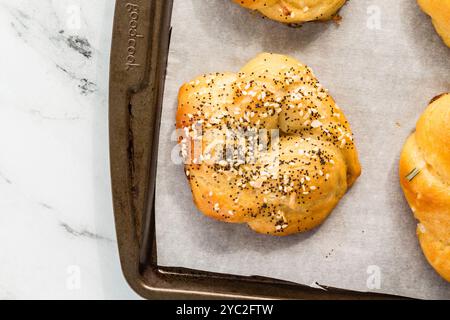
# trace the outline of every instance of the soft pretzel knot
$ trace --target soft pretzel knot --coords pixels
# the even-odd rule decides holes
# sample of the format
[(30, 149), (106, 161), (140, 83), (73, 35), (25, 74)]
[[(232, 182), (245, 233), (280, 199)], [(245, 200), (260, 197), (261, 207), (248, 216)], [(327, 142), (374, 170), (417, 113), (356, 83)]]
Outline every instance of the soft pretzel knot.
[(400, 171), (401, 183), (407, 199), (419, 223), (417, 231), (422, 248), (431, 265), (448, 281), (450, 281), (450, 94), (445, 94), (434, 99), (418, 122), (416, 132), (409, 137), (402, 152), (400, 163)]
[(278, 21), (286, 23), (301, 23), (311, 21), (324, 20), (328, 20), (334, 17), (339, 9), (345, 4), (346, 0), (232, 0), (242, 6), (253, 10), (257, 10), (269, 18)]
[(322, 223), (360, 174), (361, 170), (350, 127), (342, 111), (315, 77), (310, 68), (287, 56), (264, 53), (252, 60), (238, 73), (217, 73), (200, 76), (180, 88), (177, 118), (177, 127), (180, 131), (181, 149), (186, 162), (185, 170), (191, 186), (194, 200), (199, 209), (206, 215), (222, 221), (233, 223), (247, 223), (256, 232), (273, 235), (287, 235), (309, 230)]
[(450, 0), (417, 0), (423, 11), (432, 17), (434, 26), (435, 26), (436, 30), (441, 36), (446, 44), (450, 47)]

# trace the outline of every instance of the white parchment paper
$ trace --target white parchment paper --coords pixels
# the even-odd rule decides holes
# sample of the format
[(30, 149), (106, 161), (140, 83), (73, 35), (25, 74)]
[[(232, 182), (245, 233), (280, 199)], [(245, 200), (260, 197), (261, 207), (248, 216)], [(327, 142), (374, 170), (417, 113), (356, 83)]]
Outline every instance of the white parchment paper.
[[(156, 226), (159, 264), (230, 274), (267, 276), (308, 285), (318, 284), (354, 290), (379, 292), (419, 298), (437, 298), (450, 299), (450, 285), (440, 278), (424, 258), (415, 234), (416, 223), (400, 189), (397, 172), (400, 151), (407, 137), (415, 127), (415, 123), (433, 96), (450, 91), (450, 52), (435, 32), (428, 16), (422, 13), (414, 0), (351, 0), (341, 11), (342, 23), (311, 23), (299, 28), (292, 28), (263, 18), (234, 4), (229, 0), (175, 0), (172, 23), (173, 29), (163, 110), (159, 153), (156, 202)], [(243, 225), (232, 225), (214, 221), (204, 216), (196, 209), (181, 165), (175, 165), (171, 159), (176, 143), (173, 136), (179, 86), (200, 74), (221, 71), (237, 71), (249, 60), (262, 51), (291, 55), (312, 67), (322, 84), (328, 88), (351, 122), (363, 167), (363, 175), (322, 227), (312, 232), (284, 238), (275, 238), (256, 234)]]

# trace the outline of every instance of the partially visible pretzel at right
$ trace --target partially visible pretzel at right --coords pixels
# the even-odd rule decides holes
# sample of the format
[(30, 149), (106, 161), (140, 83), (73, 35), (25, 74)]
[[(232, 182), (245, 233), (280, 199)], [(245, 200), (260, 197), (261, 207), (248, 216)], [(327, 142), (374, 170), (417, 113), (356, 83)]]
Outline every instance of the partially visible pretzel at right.
[(450, 282), (450, 94), (444, 94), (433, 99), (417, 124), (416, 132), (411, 135), (404, 146), (400, 162), (400, 172), (401, 184), (407, 199), (416, 217), (419, 221), (417, 232), (424, 253), (430, 263), (443, 278)]

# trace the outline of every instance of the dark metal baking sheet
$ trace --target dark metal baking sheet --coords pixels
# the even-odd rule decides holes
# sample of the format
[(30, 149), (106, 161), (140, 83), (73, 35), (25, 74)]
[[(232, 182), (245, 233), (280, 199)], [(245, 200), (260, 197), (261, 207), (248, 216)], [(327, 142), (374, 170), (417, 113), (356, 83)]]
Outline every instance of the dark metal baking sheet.
[(155, 179), (159, 126), (170, 37), (170, 23), (173, 1), (169, 0), (117, 0), (111, 53), (110, 86), (110, 146), (111, 170), (115, 217), (119, 250), (124, 275), (132, 288), (143, 297), (149, 299), (346, 299), (399, 299), (393, 296), (354, 292), (332, 288), (316, 289), (274, 279), (215, 274), (194, 270), (159, 267), (157, 261), (154, 216)]

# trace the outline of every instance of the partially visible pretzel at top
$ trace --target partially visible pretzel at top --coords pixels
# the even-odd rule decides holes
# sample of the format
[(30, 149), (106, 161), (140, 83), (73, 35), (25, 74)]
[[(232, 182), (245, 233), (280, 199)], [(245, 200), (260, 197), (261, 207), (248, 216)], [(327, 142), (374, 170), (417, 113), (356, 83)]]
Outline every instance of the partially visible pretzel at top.
[[(282, 236), (310, 230), (323, 222), (361, 173), (361, 169), (350, 126), (343, 113), (325, 88), (318, 81), (310, 68), (287, 56), (264, 53), (252, 60), (238, 73), (218, 73), (203, 75), (184, 85), (180, 88), (176, 127), (180, 130), (180, 141), (183, 156), (191, 160), (186, 162), (185, 169), (196, 205), (207, 216), (230, 223), (247, 223), (254, 231), (265, 234)], [(238, 139), (230, 138), (236, 132), (242, 133), (250, 144), (243, 153), (241, 148), (228, 153), (228, 140), (235, 144)], [(261, 132), (278, 132), (277, 136), (272, 134), (251, 145)], [(269, 148), (262, 148), (266, 143)]]
[(270, 19), (289, 24), (294, 24), (312, 21), (320, 21), (329, 20), (336, 16), (338, 11), (346, 2), (346, 0), (232, 0), (235, 2), (246, 8), (259, 11)]

